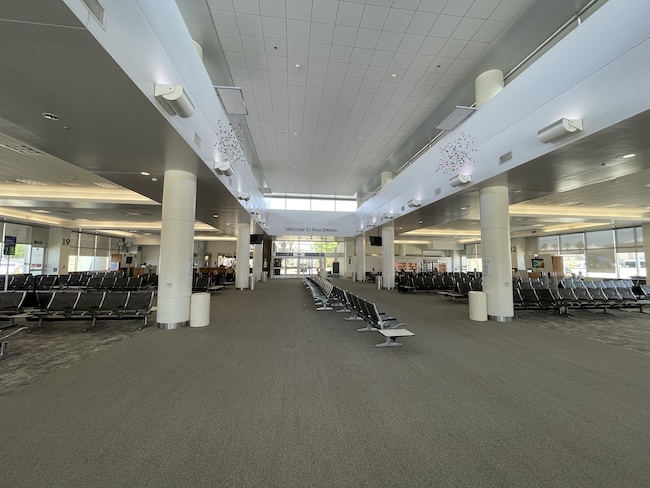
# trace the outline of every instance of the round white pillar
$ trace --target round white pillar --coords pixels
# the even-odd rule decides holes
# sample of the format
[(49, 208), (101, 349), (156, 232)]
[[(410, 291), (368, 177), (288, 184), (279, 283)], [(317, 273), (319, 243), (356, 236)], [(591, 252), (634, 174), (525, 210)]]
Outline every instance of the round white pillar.
[(504, 88), (504, 75), (502, 70), (498, 69), (493, 69), (485, 72), (478, 76), (475, 80), (475, 99), (477, 108), (483, 105)]
[(257, 244), (252, 246), (253, 248), (253, 274), (258, 282), (262, 280), (263, 262), (263, 244)]
[(365, 232), (356, 237), (356, 245), (357, 267), (356, 271), (357, 275), (357, 281), (365, 281)]
[(382, 287), (385, 289), (390, 289), (394, 288), (395, 280), (395, 256), (394, 233), (394, 224), (390, 223), (383, 226), (381, 230), (382, 240)]
[(510, 238), (508, 186), (493, 185), (481, 188), (479, 192), (483, 273), (483, 290), (487, 295), (487, 311), (490, 319), (502, 322), (510, 322), (514, 314), (513, 301)]
[(159, 327), (165, 329), (176, 329), (189, 323), (193, 273), (194, 230), (196, 198), (196, 176), (188, 172), (177, 170), (167, 170), (164, 175), (161, 237), (159, 267), (159, 277), (156, 319)]
[(250, 251), (250, 223), (239, 223), (237, 226), (237, 244), (236, 248), (237, 252), (236, 257), (235, 284), (236, 289), (246, 289), (249, 287), (248, 282), (250, 265), (249, 267)]

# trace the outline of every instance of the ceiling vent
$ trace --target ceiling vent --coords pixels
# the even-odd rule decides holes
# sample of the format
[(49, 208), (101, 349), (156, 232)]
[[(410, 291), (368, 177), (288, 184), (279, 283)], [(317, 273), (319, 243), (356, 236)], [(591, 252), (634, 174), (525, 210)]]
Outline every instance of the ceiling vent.
[(194, 138), (193, 136), (194, 144), (200, 149), (201, 147), (201, 139), (195, 131), (194, 133)]
[(271, 194), (272, 192), (271, 188), (267, 187), (261, 187), (260, 190), (262, 194)]
[(18, 144), (0, 144), (0, 147), (4, 148), (19, 154), (28, 155), (43, 155), (43, 153), (37, 150), (26, 145)]
[(435, 194), (436, 196), (440, 194), (441, 192), (441, 188), (437, 188), (435, 191)]
[(499, 158), (499, 164), (503, 164), (511, 160), (512, 160), (512, 151), (509, 152), (503, 155)]
[(98, 0), (81, 0), (83, 4), (84, 4), (91, 14), (97, 21), (100, 25), (104, 26), (105, 10)]

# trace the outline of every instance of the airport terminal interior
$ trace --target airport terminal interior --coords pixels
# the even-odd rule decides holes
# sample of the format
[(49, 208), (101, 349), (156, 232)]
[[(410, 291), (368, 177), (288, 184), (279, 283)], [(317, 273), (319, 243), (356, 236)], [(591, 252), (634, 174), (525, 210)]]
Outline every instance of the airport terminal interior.
[(3, 485), (19, 487), (153, 486), (158, 487), (457, 487), (650, 487), (650, 288), (645, 259), (650, 250), (650, 105), (650, 4), (644, 0), (35, 0), (1, 0), (0, 15), (0, 222), (3, 244), (0, 268), (0, 420)]

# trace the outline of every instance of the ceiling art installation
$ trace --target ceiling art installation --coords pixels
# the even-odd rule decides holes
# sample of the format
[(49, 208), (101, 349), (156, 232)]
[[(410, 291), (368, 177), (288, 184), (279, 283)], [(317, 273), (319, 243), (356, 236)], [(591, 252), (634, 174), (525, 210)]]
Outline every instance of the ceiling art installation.
[(233, 129), (232, 124), (223, 125), (219, 121), (217, 134), (218, 140), (217, 145), (221, 158), (230, 162), (240, 162), (246, 164), (246, 158), (240, 142), (240, 140), (243, 136), (240, 125), (238, 133)]
[(446, 174), (456, 174), (462, 169), (469, 167), (474, 161), (472, 154), (476, 151), (473, 147), (473, 139), (465, 133), (461, 133), (457, 139), (446, 144), (440, 150), (442, 155), (436, 172)]

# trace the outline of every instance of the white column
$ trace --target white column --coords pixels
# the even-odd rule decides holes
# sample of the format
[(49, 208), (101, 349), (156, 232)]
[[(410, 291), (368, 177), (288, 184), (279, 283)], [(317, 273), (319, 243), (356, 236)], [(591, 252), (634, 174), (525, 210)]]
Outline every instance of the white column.
[(366, 237), (364, 232), (356, 237), (356, 245), (357, 267), (356, 272), (358, 281), (365, 281), (365, 257)]
[(190, 301), (192, 291), (195, 211), (196, 203), (196, 176), (188, 172), (177, 170), (167, 170), (164, 175), (162, 211), (162, 222), (159, 267), (159, 279), (157, 305), (157, 321), (160, 328), (174, 329), (188, 324), (190, 316)]
[(263, 260), (263, 244), (257, 244), (252, 246), (253, 248), (253, 274), (258, 282), (262, 280)]
[(478, 76), (475, 81), (475, 99), (477, 108), (482, 106), (504, 88), (504, 75), (502, 70), (498, 69), (493, 69), (485, 72)]
[(237, 236), (235, 280), (235, 285), (236, 289), (248, 289), (250, 249), (250, 223), (237, 223)]
[(394, 270), (395, 266), (395, 256), (394, 233), (394, 225), (392, 222), (384, 225), (381, 230), (382, 240), (382, 273), (383, 289), (390, 289), (394, 288), (395, 280), (395, 274)]
[(342, 277), (347, 278), (352, 275), (351, 260), (354, 255), (354, 240), (346, 238), (344, 242), (344, 260), (342, 268)]
[(508, 205), (509, 205), (508, 188), (505, 184), (494, 184), (482, 187), (479, 192), (483, 273), (483, 290), (487, 295), (487, 305), (488, 315), (490, 319), (502, 322), (510, 321), (514, 315), (512, 288), (510, 233)]
[(68, 266), (71, 249), (70, 245), (71, 239), (71, 229), (51, 228), (48, 231), (48, 238), (46, 251), (45, 266), (44, 274), (69, 274)]
[(520, 270), (526, 269), (525, 260), (525, 238), (516, 238), (511, 240), (511, 250), (512, 254), (511, 259), (513, 268), (517, 268)]
[(450, 271), (452, 271), (456, 272), (456, 271), (460, 272), (462, 267), (461, 262), (461, 255), (460, 251), (456, 250), (452, 250), (451, 253), (452, 266)]

